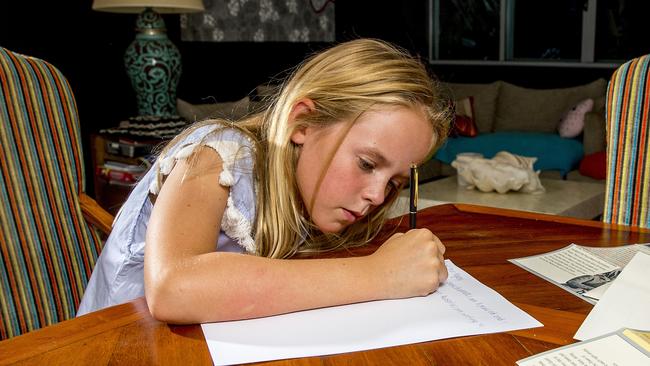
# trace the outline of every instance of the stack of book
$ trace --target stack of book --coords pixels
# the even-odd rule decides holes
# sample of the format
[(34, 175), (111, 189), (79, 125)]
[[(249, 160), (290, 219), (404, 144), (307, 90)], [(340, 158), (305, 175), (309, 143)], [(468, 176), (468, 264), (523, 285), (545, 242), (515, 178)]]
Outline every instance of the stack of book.
[(109, 161), (101, 166), (97, 167), (97, 171), (96, 174), (101, 178), (105, 180), (108, 184), (130, 186), (136, 183), (144, 172), (146, 171), (146, 168), (142, 166), (138, 166), (116, 162)]
[(151, 154), (153, 147), (157, 144), (135, 141), (125, 138), (121, 138), (117, 140), (105, 140), (105, 152), (103, 164), (96, 167), (96, 174), (99, 178), (112, 185), (130, 186), (134, 185), (147, 170), (151, 164), (152, 155)]
[(117, 127), (99, 130), (104, 139), (105, 143), (103, 154), (103, 164), (96, 166), (96, 174), (98, 178), (112, 185), (130, 186), (137, 182), (151, 164), (152, 156), (152, 150), (157, 146), (172, 138), (187, 127), (187, 121), (178, 116), (136, 116), (120, 122)]

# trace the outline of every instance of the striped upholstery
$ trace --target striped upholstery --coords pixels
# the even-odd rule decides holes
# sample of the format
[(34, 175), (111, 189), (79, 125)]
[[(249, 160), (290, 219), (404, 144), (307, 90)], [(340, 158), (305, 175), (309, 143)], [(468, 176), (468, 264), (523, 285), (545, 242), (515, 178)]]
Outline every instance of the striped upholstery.
[(56, 68), (42, 60), (14, 53), (0, 47), (0, 165), (2, 176), (0, 183), (0, 251), (0, 340), (67, 319), (74, 316), (101, 245), (98, 235), (83, 219), (77, 194), (83, 191), (84, 175), (79, 123), (74, 98), (66, 79)]
[(607, 99), (607, 170), (606, 193), (603, 221), (610, 223), (650, 228), (649, 202), (650, 198), (650, 151), (649, 142), (650, 82), (649, 75), (650, 55), (646, 55), (627, 62), (618, 68), (613, 75), (608, 88)]

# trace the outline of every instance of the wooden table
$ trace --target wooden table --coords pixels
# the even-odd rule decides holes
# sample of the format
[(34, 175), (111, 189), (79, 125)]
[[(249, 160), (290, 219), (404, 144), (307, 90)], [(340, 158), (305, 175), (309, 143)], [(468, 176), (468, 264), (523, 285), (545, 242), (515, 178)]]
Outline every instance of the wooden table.
[[(650, 241), (650, 231), (610, 226), (598, 222), (524, 212), (458, 204), (448, 204), (423, 210), (418, 218), (418, 225), (429, 228), (440, 237), (447, 247), (447, 258), (546, 325), (542, 328), (496, 334), (462, 337), (354, 353), (270, 362), (265, 364), (286, 365), (513, 365), (518, 359), (573, 342), (572, 336), (592, 307), (589, 303), (510, 263), (508, 259), (542, 253), (563, 247), (572, 242), (593, 246), (607, 246)], [(0, 342), (0, 364), (24, 364), (53, 365), (88, 364), (97, 365), (118, 364), (159, 364), (172, 365), (211, 364), (211, 359), (199, 325), (175, 326), (155, 321), (150, 315), (143, 298), (113, 307)], [(369, 254), (377, 248), (374, 244), (352, 252), (357, 255)], [(393, 223), (403, 230), (409, 220)]]

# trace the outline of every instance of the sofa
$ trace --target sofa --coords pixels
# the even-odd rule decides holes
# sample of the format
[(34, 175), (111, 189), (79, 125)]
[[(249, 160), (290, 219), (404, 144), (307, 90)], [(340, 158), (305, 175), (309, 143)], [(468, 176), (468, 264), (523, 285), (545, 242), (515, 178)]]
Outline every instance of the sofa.
[[(469, 116), (475, 132), (474, 136), (460, 135), (452, 133), (447, 142), (421, 169), (421, 180), (456, 174), (450, 164), (459, 152), (478, 152), (489, 158), (503, 150), (519, 155), (539, 158), (533, 167), (541, 172), (540, 177), (576, 180), (591, 180), (599, 177), (593, 174), (581, 174), (583, 160), (597, 156), (602, 157), (602, 164), (604, 168), (605, 132), (605, 113), (604, 109), (607, 80), (599, 79), (584, 85), (555, 89), (537, 89), (525, 88), (502, 81), (484, 84), (441, 83), (448, 92), (450, 99), (456, 102), (456, 118)], [(568, 125), (571, 134), (562, 136), (557, 130)]]

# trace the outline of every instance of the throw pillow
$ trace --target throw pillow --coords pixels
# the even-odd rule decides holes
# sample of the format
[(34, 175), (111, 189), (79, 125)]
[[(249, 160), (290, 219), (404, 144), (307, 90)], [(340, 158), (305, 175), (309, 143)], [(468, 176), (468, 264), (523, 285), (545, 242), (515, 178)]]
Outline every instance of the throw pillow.
[(500, 93), (501, 81), (497, 81), (489, 84), (469, 84), (459, 83), (441, 82), (441, 86), (446, 89), (451, 100), (460, 100), (469, 96), (473, 96), (473, 104), (474, 120), (478, 128), (479, 133), (487, 133), (493, 131), (494, 127), (498, 97)]
[(584, 157), (580, 163), (579, 170), (579, 174), (586, 176), (596, 179), (602, 180), (606, 178), (606, 151), (601, 151), (595, 153), (584, 156)]
[(469, 96), (455, 102), (455, 120), (450, 132), (450, 136), (459, 136), (474, 137), (478, 135), (478, 129), (474, 120), (473, 97)]
[(570, 171), (578, 167), (580, 161), (583, 156), (583, 144), (575, 139), (565, 139), (554, 133), (516, 132), (504, 132), (481, 134), (473, 138), (469, 138), (460, 136), (455, 138), (449, 137), (446, 142), (437, 152), (435, 158), (445, 163), (449, 164), (456, 158), (457, 154), (465, 152), (474, 152), (482, 154), (486, 158), (491, 158), (501, 151), (507, 151), (513, 154), (529, 157), (535, 157), (539, 158), (534, 164), (534, 170), (559, 170), (563, 177)]
[(585, 114), (591, 111), (594, 105), (594, 100), (590, 98), (587, 98), (576, 105), (564, 114), (561, 118), (558, 125), (558, 132), (561, 137), (568, 138), (573, 138), (578, 136), (583, 131), (585, 122)]
[(190, 122), (194, 122), (211, 118), (223, 118), (233, 120), (239, 119), (248, 113), (250, 101), (249, 97), (245, 97), (240, 100), (232, 102), (197, 104), (192, 104), (181, 99), (177, 99), (177, 106), (178, 114), (186, 120)]

